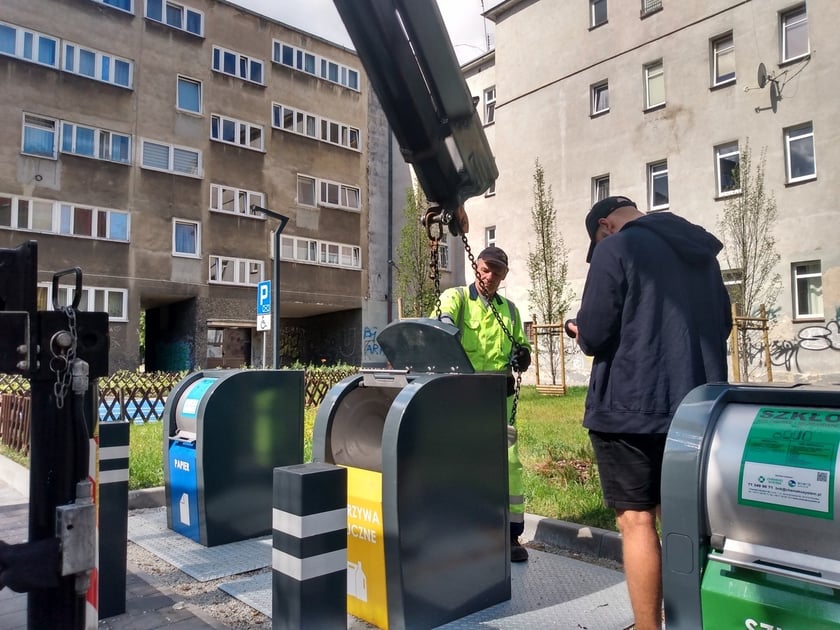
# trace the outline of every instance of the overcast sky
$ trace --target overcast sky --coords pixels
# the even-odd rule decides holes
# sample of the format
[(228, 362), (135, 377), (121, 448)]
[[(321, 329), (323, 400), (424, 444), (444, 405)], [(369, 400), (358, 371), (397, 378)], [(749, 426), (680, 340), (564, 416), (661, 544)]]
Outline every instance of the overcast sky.
[[(332, 0), (229, 0), (234, 3), (282, 22), (346, 46), (352, 46), (348, 35), (339, 17)], [(460, 63), (471, 60), (487, 51), (485, 31), (492, 36), (492, 22), (485, 23), (482, 13), (482, 0), (437, 0)], [(487, 9), (498, 3), (498, 0), (485, 0), (484, 4)]]

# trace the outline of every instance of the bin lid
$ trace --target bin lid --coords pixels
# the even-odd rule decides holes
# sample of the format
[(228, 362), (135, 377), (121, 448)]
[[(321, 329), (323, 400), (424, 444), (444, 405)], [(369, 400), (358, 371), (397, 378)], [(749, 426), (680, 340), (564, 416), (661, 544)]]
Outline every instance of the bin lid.
[(393, 322), (385, 327), (377, 336), (377, 342), (394, 369), (407, 369), (413, 372), (440, 373), (475, 373), (474, 369), (460, 342), (460, 331), (453, 325), (429, 318), (410, 318)]

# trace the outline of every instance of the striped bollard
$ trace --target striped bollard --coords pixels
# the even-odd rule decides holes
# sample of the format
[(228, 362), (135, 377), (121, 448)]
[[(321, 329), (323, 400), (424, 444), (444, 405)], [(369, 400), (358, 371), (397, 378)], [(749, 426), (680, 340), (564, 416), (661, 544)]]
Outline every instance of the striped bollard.
[(344, 468), (320, 462), (275, 468), (273, 480), (272, 630), (312, 629), (316, 630), (347, 629), (347, 472)]
[(99, 557), (99, 618), (103, 619), (126, 612), (126, 580), (129, 468), (129, 448), (130, 422), (101, 422), (99, 426), (99, 471), (98, 475), (99, 495), (98, 553)]

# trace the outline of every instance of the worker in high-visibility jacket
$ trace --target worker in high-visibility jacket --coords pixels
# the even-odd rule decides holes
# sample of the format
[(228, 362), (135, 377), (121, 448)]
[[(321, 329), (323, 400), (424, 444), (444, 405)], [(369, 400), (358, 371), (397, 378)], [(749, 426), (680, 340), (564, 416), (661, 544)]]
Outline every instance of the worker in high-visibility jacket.
[[(508, 375), (507, 417), (508, 421), (508, 454), (510, 511), (511, 562), (522, 562), (528, 560), (528, 553), (518, 539), (524, 530), (524, 492), (521, 463), (518, 456), (516, 429), (513, 423), (512, 410), (515, 381), (512, 370), (525, 371), (530, 364), (530, 344), (525, 335), (519, 311), (512, 301), (497, 294), (500, 283), (506, 278), (508, 271), (508, 257), (502, 249), (490, 245), (478, 255), (476, 281), (469, 286), (449, 288), (440, 297), (440, 319), (456, 326), (461, 332), (461, 342), (475, 370), (479, 372), (502, 372)], [(491, 299), (511, 337), (505, 333), (489, 306)]]

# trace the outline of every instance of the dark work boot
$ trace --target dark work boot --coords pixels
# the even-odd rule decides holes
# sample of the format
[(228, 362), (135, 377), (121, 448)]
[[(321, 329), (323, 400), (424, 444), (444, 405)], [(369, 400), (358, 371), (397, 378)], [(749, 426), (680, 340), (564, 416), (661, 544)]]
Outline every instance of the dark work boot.
[(519, 541), (518, 536), (511, 535), (511, 562), (524, 562), (528, 560), (528, 551)]

